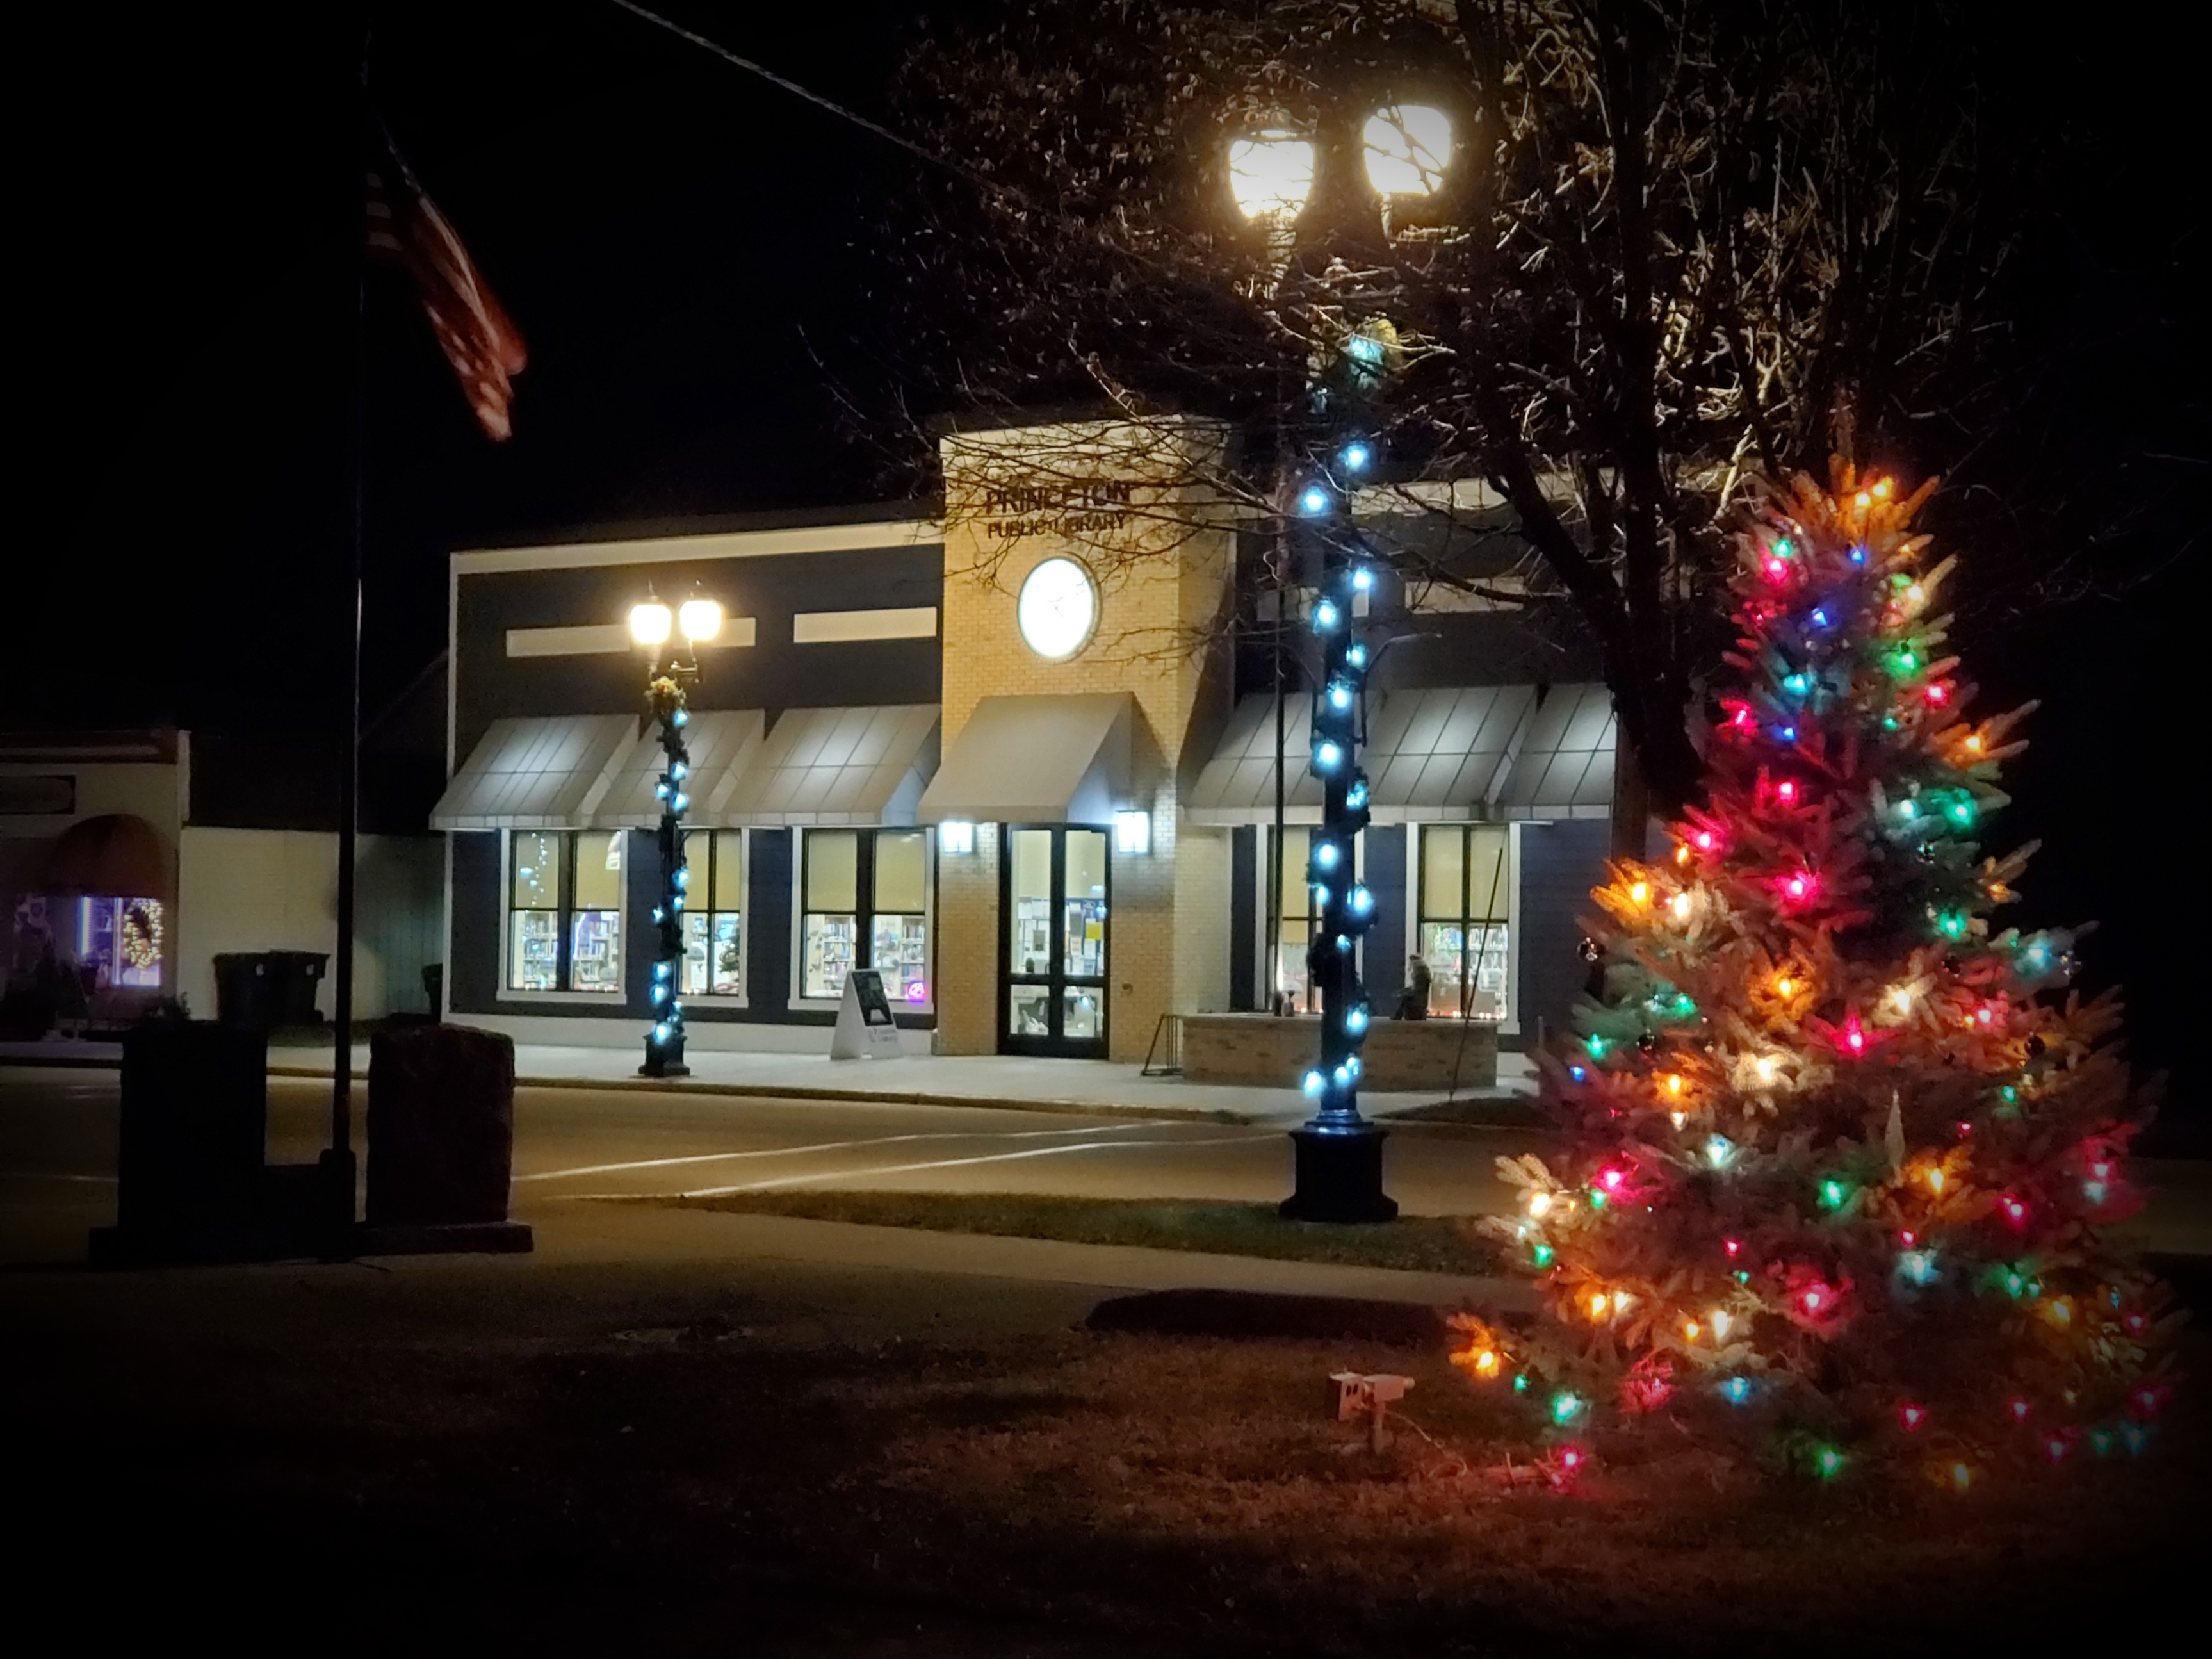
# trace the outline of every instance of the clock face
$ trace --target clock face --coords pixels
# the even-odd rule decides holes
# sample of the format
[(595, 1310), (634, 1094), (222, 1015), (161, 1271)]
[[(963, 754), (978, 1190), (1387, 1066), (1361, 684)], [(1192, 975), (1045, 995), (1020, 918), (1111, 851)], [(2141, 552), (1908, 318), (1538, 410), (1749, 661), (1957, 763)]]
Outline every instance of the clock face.
[(1060, 660), (1076, 653), (1088, 640), (1097, 618), (1097, 592), (1086, 571), (1073, 560), (1054, 556), (1037, 564), (1024, 582), (1018, 600), (1018, 623), (1024, 641), (1040, 656), (1049, 660)]

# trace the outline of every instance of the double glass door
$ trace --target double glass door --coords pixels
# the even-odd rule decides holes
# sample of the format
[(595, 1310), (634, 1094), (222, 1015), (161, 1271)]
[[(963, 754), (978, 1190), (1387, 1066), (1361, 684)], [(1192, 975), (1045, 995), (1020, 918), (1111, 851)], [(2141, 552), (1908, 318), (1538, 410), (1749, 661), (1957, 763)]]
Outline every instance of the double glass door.
[(1102, 830), (1070, 826), (1008, 827), (1002, 860), (1001, 1052), (1094, 1058), (1106, 1054), (1109, 901), (1108, 835)]

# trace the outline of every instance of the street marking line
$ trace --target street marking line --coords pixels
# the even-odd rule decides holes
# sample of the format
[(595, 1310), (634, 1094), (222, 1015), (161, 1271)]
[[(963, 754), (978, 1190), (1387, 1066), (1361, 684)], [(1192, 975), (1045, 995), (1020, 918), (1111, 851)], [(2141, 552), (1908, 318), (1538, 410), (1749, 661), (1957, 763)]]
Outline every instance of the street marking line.
[(678, 1195), (685, 1198), (703, 1198), (771, 1189), (814, 1182), (870, 1178), (896, 1174), (969, 1166), (1098, 1150), (1119, 1150), (1136, 1146), (1190, 1146), (1248, 1143), (1259, 1137), (1245, 1135), (1169, 1142), (1091, 1142), (906, 1164), (793, 1176), (738, 1185), (689, 1191)]
[(0, 1180), (28, 1181), (38, 1180), (115, 1185), (118, 1178), (110, 1176), (40, 1171), (0, 1171)]
[(794, 1155), (916, 1141), (967, 1139), (989, 1139), (1068, 1137), (1088, 1134), (1116, 1134), (1160, 1125), (1139, 1121), (1123, 1124), (1025, 1131), (918, 1132), (798, 1146), (777, 1147), (610, 1164), (514, 1176), (515, 1182), (545, 1181), (590, 1175), (673, 1167), (725, 1161)]

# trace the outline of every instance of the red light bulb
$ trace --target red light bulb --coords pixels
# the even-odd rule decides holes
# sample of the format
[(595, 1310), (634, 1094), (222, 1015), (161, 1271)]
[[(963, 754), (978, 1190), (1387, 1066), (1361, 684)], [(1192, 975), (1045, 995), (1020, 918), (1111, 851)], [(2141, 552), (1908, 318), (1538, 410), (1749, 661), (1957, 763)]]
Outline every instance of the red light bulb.
[(1927, 702), (1933, 705), (1940, 707), (1948, 702), (1950, 690), (1947, 684), (1939, 682), (1929, 684), (1924, 692)]
[(2016, 1422), (2024, 1422), (2031, 1413), (2033, 1408), (2030, 1401), (2023, 1397), (2016, 1396), (2008, 1401), (2008, 1408)]
[(1901, 1425), (1907, 1432), (1915, 1431), (1926, 1419), (1925, 1408), (1917, 1403), (1905, 1402), (1899, 1407), (1899, 1415)]
[(1728, 1239), (1724, 1241), (1724, 1251), (1731, 1258), (1736, 1257), (1741, 1248), (1741, 1242), (1735, 1239)]
[(2024, 1225), (2027, 1216), (2027, 1208), (2024, 1202), (2014, 1195), (2005, 1194), (2000, 1200), (1999, 1207), (2008, 1221), (2016, 1227)]

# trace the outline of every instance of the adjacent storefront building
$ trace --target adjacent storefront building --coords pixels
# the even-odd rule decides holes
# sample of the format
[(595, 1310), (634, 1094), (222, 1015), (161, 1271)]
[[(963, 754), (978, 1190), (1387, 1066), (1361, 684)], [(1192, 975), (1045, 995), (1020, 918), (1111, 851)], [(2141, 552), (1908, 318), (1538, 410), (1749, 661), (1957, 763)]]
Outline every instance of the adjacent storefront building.
[[(877, 513), (799, 514), (695, 533), (458, 552), (450, 570), (449, 785), (432, 818), (447, 833), (447, 1012), (534, 1041), (634, 1042), (649, 1009), (659, 751), (641, 716), (645, 667), (623, 620), (643, 593), (713, 595), (730, 614), (692, 695), (686, 1012), (695, 1047), (820, 1048), (851, 969), (879, 969), (913, 1050), (1141, 1060), (1169, 1014), (1302, 1004), (1309, 909), (1302, 841), (1321, 804), (1304, 763), (1309, 696), (1272, 632), (1276, 613), (1295, 623), (1298, 590), (1274, 591), (1251, 540), (1206, 491), (1222, 434), (1196, 421), (1128, 432), (1105, 423), (962, 434), (945, 440), (946, 507), (939, 517)], [(1511, 603), (1511, 549), (1431, 545), (1436, 582), (1383, 576), (1366, 621), (1380, 652), (1364, 757), (1375, 806), (1358, 856), (1382, 911), (1363, 965), (1378, 1012), (1395, 1006), (1414, 957), (1426, 966), (1426, 1012), (1495, 1020), (1510, 1044), (1562, 1015), (1580, 983), (1577, 919), (1607, 843), (1615, 733), (1594, 662), (1546, 605)], [(1415, 497), (1395, 498), (1377, 529), (1419, 550), (1436, 532)], [(1468, 558), (1501, 563), (1494, 580), (1468, 585)]]

